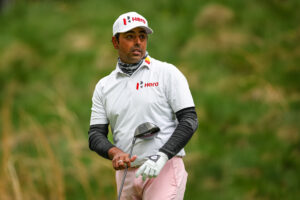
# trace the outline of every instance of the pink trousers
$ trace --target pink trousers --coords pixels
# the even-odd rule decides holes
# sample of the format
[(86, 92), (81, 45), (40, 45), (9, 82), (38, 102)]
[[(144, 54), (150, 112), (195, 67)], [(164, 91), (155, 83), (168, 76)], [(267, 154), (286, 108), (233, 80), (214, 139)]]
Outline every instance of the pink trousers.
[[(182, 158), (178, 157), (174, 157), (170, 160), (169, 160), (156, 178), (147, 178), (144, 182), (140, 176), (136, 179), (135, 174), (138, 168), (132, 168), (128, 169), (127, 175), (125, 181), (121, 197), (121, 200), (183, 200), (186, 184), (187, 179), (187, 175)], [(117, 170), (116, 174), (117, 192), (119, 192), (124, 172), (124, 170)]]

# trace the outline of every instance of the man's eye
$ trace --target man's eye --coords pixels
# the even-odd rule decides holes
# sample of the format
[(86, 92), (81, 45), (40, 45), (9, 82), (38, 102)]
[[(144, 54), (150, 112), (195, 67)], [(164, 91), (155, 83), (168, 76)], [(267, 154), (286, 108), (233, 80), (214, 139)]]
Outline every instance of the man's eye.
[(128, 39), (132, 39), (134, 37), (131, 35), (127, 35), (126, 38)]
[(140, 39), (145, 39), (147, 37), (144, 35), (140, 35)]

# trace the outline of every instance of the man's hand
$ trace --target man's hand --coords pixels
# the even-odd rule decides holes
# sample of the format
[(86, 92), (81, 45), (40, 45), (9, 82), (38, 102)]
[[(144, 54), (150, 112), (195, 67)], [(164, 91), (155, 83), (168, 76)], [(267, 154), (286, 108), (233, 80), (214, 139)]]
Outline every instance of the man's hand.
[(132, 162), (138, 157), (135, 155), (130, 158), (129, 159), (129, 154), (126, 153), (116, 147), (112, 147), (108, 152), (108, 156), (109, 154), (110, 159), (112, 159), (113, 168), (116, 170), (126, 169), (126, 166), (130, 167)]
[(141, 166), (140, 167), (136, 173), (136, 177), (139, 177), (141, 174), (142, 176), (144, 181), (148, 176), (150, 178), (158, 176), (161, 170), (168, 160), (168, 156), (165, 153), (159, 152), (155, 155), (149, 156), (148, 160)]

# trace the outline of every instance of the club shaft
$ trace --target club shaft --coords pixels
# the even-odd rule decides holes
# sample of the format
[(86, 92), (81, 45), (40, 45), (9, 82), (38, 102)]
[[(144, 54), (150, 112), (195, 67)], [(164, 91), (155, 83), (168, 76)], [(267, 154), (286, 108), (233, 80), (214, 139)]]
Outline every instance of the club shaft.
[(127, 169), (125, 169), (122, 181), (118, 196), (118, 200), (120, 200), (123, 187), (127, 173), (128, 169), (128, 167), (125, 168)]
[(132, 145), (130, 151), (129, 158), (131, 158), (133, 149), (136, 139), (136, 137), (134, 137), (132, 143)]

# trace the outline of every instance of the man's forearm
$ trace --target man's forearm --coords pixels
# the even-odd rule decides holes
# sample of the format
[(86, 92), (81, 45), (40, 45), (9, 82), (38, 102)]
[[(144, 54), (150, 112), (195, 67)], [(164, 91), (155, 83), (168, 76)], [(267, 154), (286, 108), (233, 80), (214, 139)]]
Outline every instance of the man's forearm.
[(91, 125), (88, 134), (89, 132), (89, 148), (97, 153), (101, 156), (108, 159), (112, 159), (109, 155), (108, 151), (114, 147), (115, 147), (108, 139), (107, 137), (108, 133), (108, 124), (98, 124), (94, 125)]
[(166, 154), (167, 154), (168, 158), (170, 159), (174, 156), (185, 146), (192, 136), (196, 130), (198, 126), (198, 124), (197, 115), (194, 107), (189, 107), (191, 108), (186, 108), (176, 112), (176, 116), (179, 122), (174, 132), (170, 138), (165, 144), (163, 147), (158, 150), (162, 152)]

